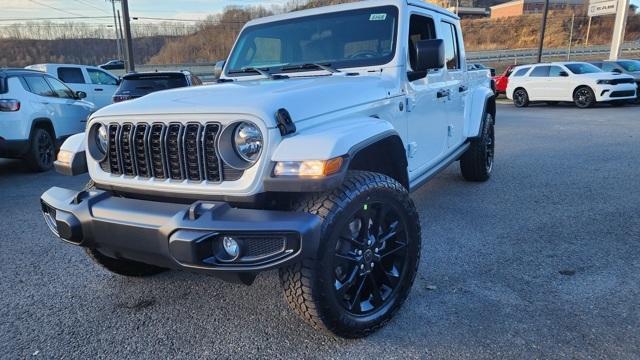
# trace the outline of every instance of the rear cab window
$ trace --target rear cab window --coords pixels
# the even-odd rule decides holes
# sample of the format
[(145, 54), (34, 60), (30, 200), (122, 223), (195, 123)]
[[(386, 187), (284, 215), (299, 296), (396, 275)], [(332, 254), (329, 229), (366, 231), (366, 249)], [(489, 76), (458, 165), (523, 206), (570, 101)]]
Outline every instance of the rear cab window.
[(61, 80), (66, 83), (79, 84), (84, 84), (85, 82), (84, 76), (80, 67), (59, 67), (57, 70), (57, 77)]
[(183, 87), (188, 85), (185, 74), (137, 74), (124, 77), (118, 91), (119, 94), (131, 94), (136, 95), (149, 93), (162, 90)]

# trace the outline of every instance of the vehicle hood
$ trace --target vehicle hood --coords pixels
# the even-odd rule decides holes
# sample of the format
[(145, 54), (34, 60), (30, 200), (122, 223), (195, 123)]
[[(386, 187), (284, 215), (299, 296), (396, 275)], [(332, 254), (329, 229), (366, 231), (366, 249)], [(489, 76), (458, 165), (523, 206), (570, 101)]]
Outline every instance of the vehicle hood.
[(268, 79), (241, 81), (177, 89), (155, 92), (135, 100), (110, 105), (95, 113), (95, 117), (104, 116), (120, 116), (166, 114), (248, 114), (264, 119), (269, 127), (275, 126), (274, 115), (279, 108), (286, 108), (295, 122), (306, 120), (320, 115), (380, 100), (389, 96), (393, 82), (379, 75), (351, 76), (341, 75), (306, 77), (293, 77), (288, 79), (272, 80)]
[(577, 75), (584, 78), (585, 78), (597, 80), (604, 80), (623, 79), (628, 78), (633, 79), (633, 77), (629, 75), (619, 73), (607, 72), (600, 72), (596, 73), (593, 73)]

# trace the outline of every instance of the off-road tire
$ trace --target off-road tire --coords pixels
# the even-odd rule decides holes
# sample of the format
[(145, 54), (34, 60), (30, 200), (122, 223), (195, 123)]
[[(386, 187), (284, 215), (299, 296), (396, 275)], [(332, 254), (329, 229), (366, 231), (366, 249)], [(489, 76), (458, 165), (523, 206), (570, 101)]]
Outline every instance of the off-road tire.
[[(124, 276), (135, 277), (143, 277), (155, 275), (165, 271), (167, 271), (167, 269), (126, 259), (119, 259), (107, 256), (103, 254), (97, 249), (85, 248), (85, 251), (89, 258), (105, 269), (113, 273)], [(95, 184), (93, 180), (90, 180), (84, 187), (85, 192), (95, 189)]]
[(487, 113), (483, 122), (483, 126), (482, 131), (479, 137), (471, 140), (469, 148), (465, 152), (460, 159), (460, 167), (462, 175), (467, 181), (483, 182), (489, 179), (493, 166), (495, 147), (494, 121), (492, 115)]
[(579, 108), (583, 109), (592, 107), (596, 103), (594, 91), (590, 87), (586, 86), (581, 86), (576, 89), (573, 94), (574, 104)]
[(29, 167), (32, 171), (39, 172), (47, 171), (51, 169), (55, 160), (56, 150), (55, 142), (50, 133), (44, 129), (40, 128), (35, 128), (31, 134), (29, 151), (26, 155), (26, 159)]
[(518, 88), (514, 91), (513, 96), (513, 102), (515, 106), (520, 108), (529, 106), (530, 103), (527, 91), (522, 88)]
[[(279, 275), (286, 300), (292, 309), (305, 321), (316, 329), (324, 330), (345, 338), (359, 338), (369, 335), (385, 325), (399, 309), (408, 295), (416, 274), (420, 256), (421, 240), (419, 217), (414, 205), (406, 189), (392, 178), (378, 173), (358, 171), (350, 171), (342, 185), (334, 190), (322, 193), (311, 194), (300, 199), (294, 206), (297, 210), (314, 214), (322, 218), (321, 235), (318, 253), (315, 259), (306, 257), (298, 263), (279, 269)], [(397, 285), (395, 297), (390, 305), (379, 309), (368, 315), (355, 316), (343, 307), (334, 287), (335, 275), (332, 261), (342, 226), (349, 223), (353, 215), (370, 201), (379, 201), (383, 199), (391, 203), (402, 211), (406, 226), (408, 250), (403, 275)]]

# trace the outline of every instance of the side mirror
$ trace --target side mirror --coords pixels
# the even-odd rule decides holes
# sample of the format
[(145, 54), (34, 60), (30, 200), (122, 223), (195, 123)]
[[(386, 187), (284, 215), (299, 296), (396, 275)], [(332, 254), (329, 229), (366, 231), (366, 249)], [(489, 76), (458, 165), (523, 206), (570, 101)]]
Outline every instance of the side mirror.
[(122, 77), (119, 77), (116, 81), (116, 85), (120, 86), (118, 85), (120, 85), (122, 81)]
[(621, 74), (623, 72), (619, 69), (615, 68), (611, 70), (613, 71), (612, 72), (617, 74)]
[(213, 75), (216, 80), (219, 79), (222, 74), (222, 73), (225, 63), (224, 59), (216, 62), (214, 67), (213, 74)]
[(83, 99), (87, 97), (87, 96), (86, 92), (81, 91), (77, 91), (75, 94), (78, 99)]
[(567, 77), (570, 75), (565, 71), (560, 71), (559, 74), (559, 76), (563, 77)]
[(413, 63), (414, 71), (408, 74), (411, 81), (426, 77), (428, 70), (443, 68), (445, 64), (445, 54), (444, 43), (442, 39), (431, 39), (427, 40), (421, 40), (416, 42), (414, 46), (413, 57)]

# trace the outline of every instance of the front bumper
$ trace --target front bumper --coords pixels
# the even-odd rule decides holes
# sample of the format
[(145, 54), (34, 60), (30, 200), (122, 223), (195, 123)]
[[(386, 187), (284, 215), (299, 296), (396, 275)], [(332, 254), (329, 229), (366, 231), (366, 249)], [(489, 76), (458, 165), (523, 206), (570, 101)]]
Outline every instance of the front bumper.
[(597, 86), (594, 90), (596, 97), (596, 102), (603, 102), (615, 100), (629, 100), (637, 98), (636, 97), (637, 86), (634, 82), (629, 84), (607, 85), (601, 85)]
[[(107, 256), (132, 260), (172, 269), (187, 269), (218, 274), (258, 272), (283, 266), (303, 256), (314, 258), (318, 247), (321, 220), (317, 216), (305, 213), (234, 208), (223, 202), (195, 202), (190, 205), (117, 197), (105, 190), (78, 191), (54, 187), (42, 194), (41, 202), (45, 220), (54, 233), (67, 242), (84, 247), (95, 248)], [(233, 237), (240, 244), (240, 253), (236, 259), (229, 259), (221, 246), (221, 239), (225, 236)]]

